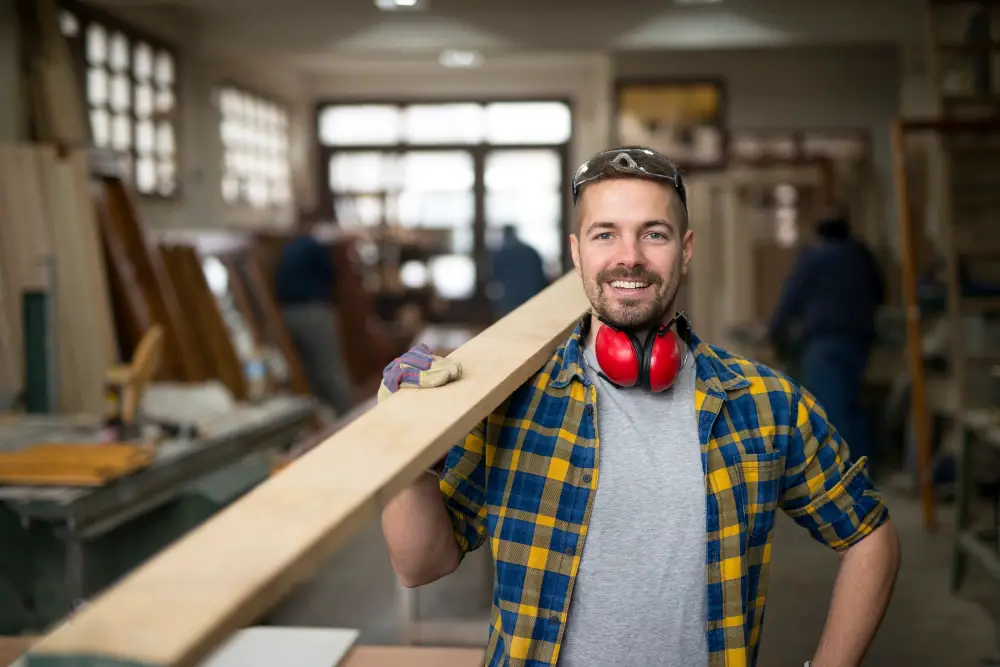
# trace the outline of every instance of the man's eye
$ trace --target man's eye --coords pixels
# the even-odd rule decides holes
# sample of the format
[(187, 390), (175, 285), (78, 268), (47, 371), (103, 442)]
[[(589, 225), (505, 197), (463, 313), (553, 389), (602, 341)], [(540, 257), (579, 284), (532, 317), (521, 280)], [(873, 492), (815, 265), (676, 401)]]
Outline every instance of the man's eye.
[(606, 240), (610, 239), (612, 235), (611, 234), (610, 232), (604, 232), (599, 234), (594, 238), (601, 240)]
[(653, 239), (654, 240), (664, 240), (666, 239), (666, 235), (662, 233), (658, 232), (650, 232), (649, 237)]

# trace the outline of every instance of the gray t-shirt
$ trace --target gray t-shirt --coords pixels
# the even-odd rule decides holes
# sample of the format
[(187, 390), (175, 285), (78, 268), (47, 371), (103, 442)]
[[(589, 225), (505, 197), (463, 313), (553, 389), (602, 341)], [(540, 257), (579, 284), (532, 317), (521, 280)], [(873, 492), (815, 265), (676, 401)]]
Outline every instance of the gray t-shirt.
[(599, 444), (599, 476), (595, 500), (571, 601), (565, 636), (558, 663), (560, 667), (603, 667), (622, 665), (669, 667), (694, 667), (707, 664), (706, 620), (706, 499), (695, 403), (695, 360), (689, 354), (673, 387), (658, 395), (639, 388), (619, 389), (598, 375), (595, 355), (589, 348), (585, 352), (585, 372), (597, 388), (597, 420)]

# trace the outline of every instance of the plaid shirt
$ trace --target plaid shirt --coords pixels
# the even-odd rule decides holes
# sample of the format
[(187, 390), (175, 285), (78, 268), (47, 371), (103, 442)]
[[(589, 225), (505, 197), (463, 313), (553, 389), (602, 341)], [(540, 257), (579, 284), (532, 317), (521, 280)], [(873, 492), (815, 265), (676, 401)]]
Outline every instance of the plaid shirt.
[[(851, 466), (846, 444), (828, 422), (822, 408), (808, 392), (771, 369), (703, 343), (690, 331), (686, 336), (696, 362), (696, 404), (707, 500), (706, 559), (708, 667), (744, 667), (755, 664), (764, 612), (775, 510), (779, 507), (818, 540), (836, 550), (845, 550), (884, 523), (888, 513), (866, 473), (864, 459)], [(488, 535), (497, 570), (486, 664), (492, 666), (533, 667), (556, 666), (599, 478), (598, 443), (595, 425), (597, 391), (582, 372), (581, 341), (586, 332), (586, 318), (540, 371), (514, 393), (446, 456), (440, 485), (462, 555), (480, 546)]]

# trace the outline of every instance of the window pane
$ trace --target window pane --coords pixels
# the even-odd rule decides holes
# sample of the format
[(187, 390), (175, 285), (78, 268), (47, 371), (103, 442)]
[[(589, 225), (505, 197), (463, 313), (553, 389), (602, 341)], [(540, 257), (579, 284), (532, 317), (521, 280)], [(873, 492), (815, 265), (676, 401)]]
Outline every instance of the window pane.
[(111, 108), (116, 111), (128, 111), (131, 104), (129, 79), (123, 74), (116, 74), (111, 78), (110, 97)]
[(107, 148), (109, 144), (111, 132), (110, 125), (110, 114), (104, 109), (99, 108), (91, 110), (91, 124), (94, 142), (96, 147), (101, 148)]
[(153, 59), (151, 46), (144, 42), (139, 42), (136, 46), (134, 52), (133, 71), (136, 79), (145, 81), (151, 78), (153, 69)]
[(506, 225), (515, 225), (521, 240), (530, 245), (541, 254), (549, 270), (558, 273), (561, 263), (563, 235), (561, 226), (562, 216), (562, 198), (559, 190), (520, 190), (490, 191), (486, 194), (485, 211), (488, 240), (495, 243), (499, 236), (500, 229)]
[(441, 297), (447, 299), (465, 299), (471, 297), (474, 291), (476, 272), (474, 261), (469, 256), (455, 255), (446, 255), (433, 258), (429, 264), (430, 280)]
[(156, 96), (156, 107), (158, 111), (166, 113), (174, 109), (174, 96), (171, 90), (168, 89), (159, 91)]
[(155, 189), (156, 183), (155, 163), (152, 158), (140, 157), (136, 162), (136, 186), (139, 191), (145, 193), (150, 193)]
[(336, 218), (339, 224), (346, 228), (360, 227), (377, 225), (382, 222), (384, 214), (382, 197), (369, 195), (359, 195), (357, 196), (344, 196), (336, 197), (334, 205)]
[(79, 32), (79, 23), (75, 15), (65, 10), (61, 10), (59, 13), (59, 23), (61, 31), (64, 36), (72, 38), (77, 36)]
[(113, 71), (120, 72), (127, 70), (129, 63), (129, 47), (127, 38), (121, 32), (116, 32), (111, 36), (109, 58), (109, 66)]
[(137, 151), (144, 154), (148, 154), (153, 152), (155, 143), (153, 122), (146, 120), (138, 122), (136, 129), (136, 147)]
[(156, 57), (155, 78), (158, 84), (165, 87), (168, 86), (174, 82), (174, 65), (173, 58), (168, 52), (160, 51)]
[(329, 184), (332, 191), (339, 192), (347, 191), (362, 192), (376, 192), (395, 188), (398, 181), (396, 155), (390, 153), (368, 152), (358, 152), (354, 153), (338, 153), (331, 157), (329, 168), (330, 179)]
[(103, 106), (107, 104), (109, 95), (108, 90), (109, 86), (107, 72), (101, 67), (91, 67), (88, 72), (86, 85), (88, 101), (94, 106)]
[(88, 27), (86, 37), (86, 44), (87, 58), (88, 62), (94, 65), (99, 65), (107, 62), (108, 49), (107, 36), (106, 32), (102, 26), (92, 22)]
[(114, 116), (112, 123), (112, 147), (116, 150), (127, 150), (132, 147), (131, 124), (131, 118), (127, 115), (119, 114)]
[(435, 192), (411, 190), (405, 190), (400, 193), (397, 201), (398, 209), (397, 214), (399, 224), (409, 227), (471, 227), (473, 223), (475, 207), (474, 195), (472, 191), (455, 191)]
[(404, 134), (405, 141), (415, 144), (474, 144), (482, 141), (484, 126), (484, 110), (480, 104), (426, 104), (409, 106), (403, 111)]
[(135, 99), (134, 110), (136, 115), (141, 118), (147, 118), (153, 113), (153, 92), (152, 87), (148, 84), (145, 83), (135, 86)]
[(566, 104), (557, 102), (504, 102), (488, 104), (486, 110), (486, 141), (496, 144), (562, 144), (570, 139), (572, 123), (570, 109)]
[(332, 146), (369, 145), (386, 145), (399, 143), (401, 136), (401, 123), (400, 112), (397, 107), (385, 105), (352, 105), (350, 106), (333, 106), (324, 108), (320, 115), (318, 131), (321, 143)]
[(559, 154), (552, 150), (507, 150), (488, 153), (485, 163), (485, 187), (491, 190), (550, 189), (558, 190), (561, 186), (562, 166)]
[(173, 129), (172, 125), (166, 122), (161, 122), (157, 130), (157, 150), (162, 155), (172, 155), (175, 150), (175, 145)]
[(462, 190), (473, 189), (475, 182), (475, 170), (473, 156), (467, 151), (412, 151), (402, 155), (400, 164), (401, 182), (404, 188), (416, 190)]

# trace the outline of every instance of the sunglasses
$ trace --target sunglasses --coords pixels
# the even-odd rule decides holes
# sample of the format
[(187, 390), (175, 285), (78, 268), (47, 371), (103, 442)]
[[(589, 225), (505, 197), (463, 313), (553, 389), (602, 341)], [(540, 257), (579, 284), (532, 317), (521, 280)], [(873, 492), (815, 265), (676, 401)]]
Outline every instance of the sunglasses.
[[(651, 178), (668, 182), (672, 184), (686, 210), (686, 189), (679, 171), (672, 169), (668, 172), (649, 168), (640, 164), (636, 158), (641, 160), (658, 156), (653, 150), (638, 148), (627, 148), (600, 152), (586, 162), (577, 170), (572, 182), (572, 195), (574, 203), (577, 202), (582, 186), (591, 181), (596, 180), (602, 177), (601, 171), (594, 169), (595, 163), (611, 163), (626, 169), (639, 172)], [(614, 157), (610, 160), (601, 159), (613, 153)]]

